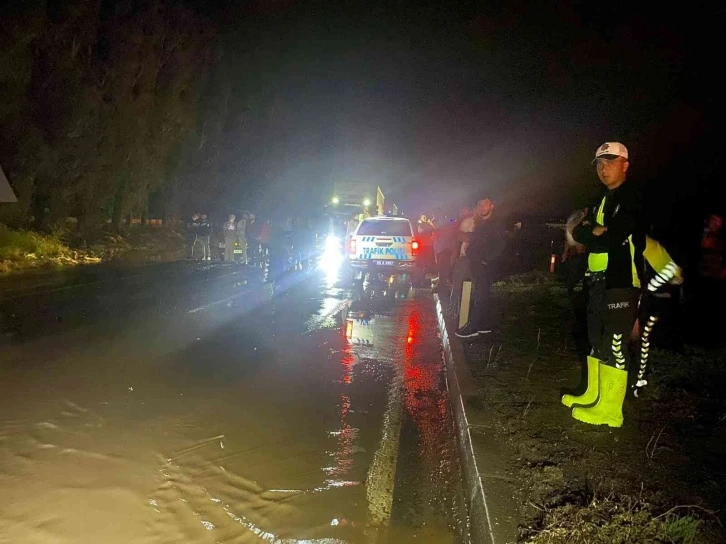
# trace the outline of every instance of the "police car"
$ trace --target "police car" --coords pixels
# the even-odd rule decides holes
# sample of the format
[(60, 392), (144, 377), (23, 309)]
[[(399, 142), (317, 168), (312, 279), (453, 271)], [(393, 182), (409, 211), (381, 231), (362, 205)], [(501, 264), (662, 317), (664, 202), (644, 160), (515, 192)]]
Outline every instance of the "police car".
[(416, 261), (419, 244), (414, 238), (413, 229), (409, 220), (401, 217), (378, 216), (364, 219), (358, 226), (349, 240), (347, 250), (349, 263), (354, 270), (366, 272), (381, 272), (393, 274), (408, 272), (412, 274), (417, 274)]

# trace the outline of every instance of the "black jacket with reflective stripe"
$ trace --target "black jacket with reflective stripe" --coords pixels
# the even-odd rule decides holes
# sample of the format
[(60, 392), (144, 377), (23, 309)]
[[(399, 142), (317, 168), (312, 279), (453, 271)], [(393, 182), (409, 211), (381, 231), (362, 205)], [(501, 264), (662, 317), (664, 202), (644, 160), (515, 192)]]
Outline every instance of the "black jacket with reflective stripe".
[[(643, 277), (644, 265), (643, 252), (645, 248), (645, 231), (642, 226), (642, 211), (640, 195), (637, 186), (631, 181), (627, 181), (613, 191), (605, 189), (593, 203), (582, 223), (573, 230), (573, 238), (578, 242), (585, 245), (591, 253), (608, 253), (608, 262), (605, 274), (607, 288), (640, 287)], [(592, 231), (597, 224), (596, 218), (603, 199), (605, 197), (604, 224), (608, 230), (599, 236), (595, 236)]]

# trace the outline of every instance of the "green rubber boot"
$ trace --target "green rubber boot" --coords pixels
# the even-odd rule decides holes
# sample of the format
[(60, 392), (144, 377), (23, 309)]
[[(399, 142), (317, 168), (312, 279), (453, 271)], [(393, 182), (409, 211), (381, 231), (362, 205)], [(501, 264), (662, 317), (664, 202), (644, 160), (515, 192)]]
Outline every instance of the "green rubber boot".
[(587, 356), (587, 389), (583, 394), (578, 396), (566, 394), (562, 396), (561, 402), (569, 408), (575, 406), (586, 406), (594, 404), (597, 401), (599, 389), (599, 370), (600, 362), (596, 357)]
[(596, 403), (589, 407), (574, 407), (571, 414), (576, 420), (595, 425), (607, 425), (611, 427), (621, 427), (623, 423), (622, 407), (627, 389), (627, 381), (628, 375), (626, 370), (621, 370), (600, 363), (600, 394)]

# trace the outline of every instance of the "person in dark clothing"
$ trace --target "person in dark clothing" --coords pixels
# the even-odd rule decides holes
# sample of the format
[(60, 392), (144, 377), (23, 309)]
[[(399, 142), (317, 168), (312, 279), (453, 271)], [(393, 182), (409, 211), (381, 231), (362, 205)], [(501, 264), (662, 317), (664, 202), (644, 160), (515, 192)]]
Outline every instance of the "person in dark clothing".
[(279, 221), (270, 221), (269, 259), (268, 272), (266, 282), (273, 283), (278, 279), (286, 272), (286, 263), (289, 257), (288, 246), (289, 235), (283, 223)]
[[(591, 351), (588, 344), (587, 319), (588, 282), (586, 276), (588, 255), (585, 246), (576, 242), (572, 237), (572, 230), (583, 220), (587, 210), (577, 210), (569, 216), (566, 224), (565, 245), (561, 259), (567, 291), (574, 318), (573, 335), (578, 353), (584, 357)], [(581, 290), (576, 288), (581, 284)]]
[(271, 236), (271, 227), (269, 221), (265, 221), (260, 225), (259, 236), (261, 252), (261, 260), (263, 264), (269, 253), (270, 240)]
[(504, 250), (505, 243), (504, 228), (493, 218), (494, 204), (490, 198), (478, 200), (475, 218), (475, 224), (466, 253), (470, 263), (472, 279), (474, 283), (473, 298), (473, 306), (468, 323), (454, 333), (461, 338), (470, 338), (485, 334), (491, 333), (494, 325), (491, 304), (491, 287), (495, 277), (498, 262)]
[(632, 390), (635, 397), (640, 397), (639, 393), (646, 384), (649, 370), (648, 361), (651, 344), (660, 340), (655, 331), (662, 336), (669, 333), (670, 347), (678, 350), (679, 335), (674, 328), (677, 324), (680, 299), (680, 286), (683, 280), (682, 271), (665, 249), (654, 239), (646, 234), (644, 256), (647, 263), (648, 274), (643, 276), (645, 279), (650, 278), (647, 284), (647, 289), (643, 289), (640, 300), (638, 320), (633, 335), (638, 337), (637, 350), (639, 357), (636, 380), (632, 385)]
[(207, 261), (211, 260), (211, 256), (210, 239), (212, 231), (211, 223), (208, 219), (207, 214), (201, 214), (198, 229), (198, 238), (201, 242), (203, 250), (203, 260)]
[(693, 279), (686, 293), (688, 305), (690, 336), (691, 342), (708, 347), (715, 347), (723, 341), (723, 335), (719, 333), (723, 329), (721, 319), (714, 318), (726, 305), (726, 242), (723, 231), (723, 219), (720, 215), (712, 214), (705, 220), (705, 226), (700, 242), (700, 254), (694, 261), (690, 277)]
[(417, 224), (417, 233), (416, 238), (419, 244), (418, 256), (417, 259), (418, 263), (422, 265), (425, 271), (433, 270), (435, 267), (435, 259), (433, 243), (433, 234), (434, 228), (428, 216), (422, 213)]
[(445, 217), (432, 220), (435, 229), (433, 232), (433, 244), (437, 266), (438, 276), (435, 281), (440, 287), (451, 284), (452, 253), (455, 244), (454, 240), (455, 236), (454, 227), (454, 223), (447, 221)]
[(564, 273), (566, 286), (571, 303), (574, 303), (576, 286), (585, 279), (587, 268), (587, 250), (584, 245), (577, 243), (572, 237), (572, 232), (577, 225), (581, 222), (586, 214), (586, 210), (578, 210), (570, 215), (567, 220), (565, 236), (565, 246), (561, 257), (561, 261), (566, 269)]
[(468, 206), (463, 206), (460, 211), (460, 216), (453, 226), (453, 233), (454, 237), (453, 244), (452, 287), (447, 313), (453, 317), (458, 317), (461, 302), (463, 287), (463, 281), (471, 281), (471, 273), (468, 259), (466, 256), (466, 249), (469, 245), (471, 234), (475, 228), (474, 211)]

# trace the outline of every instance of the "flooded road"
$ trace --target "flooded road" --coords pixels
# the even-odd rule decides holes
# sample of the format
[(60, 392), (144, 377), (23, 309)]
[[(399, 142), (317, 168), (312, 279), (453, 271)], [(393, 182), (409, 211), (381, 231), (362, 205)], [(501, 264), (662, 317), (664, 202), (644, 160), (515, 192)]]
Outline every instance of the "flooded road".
[[(87, 543), (402, 542), (451, 543), (463, 541), (464, 521), (460, 513), (459, 469), (433, 304), (429, 296), (362, 303), (348, 290), (316, 274), (288, 278), (284, 290), (272, 297), (263, 287), (232, 269), (169, 270), (166, 278), (119, 280), (45, 295), (35, 292), (0, 301), (5, 317), (27, 314), (10, 328), (13, 340), (3, 344), (0, 361), (0, 543)], [(47, 318), (38, 319), (28, 307), (44, 312)], [(72, 318), (82, 308), (85, 316)]]

